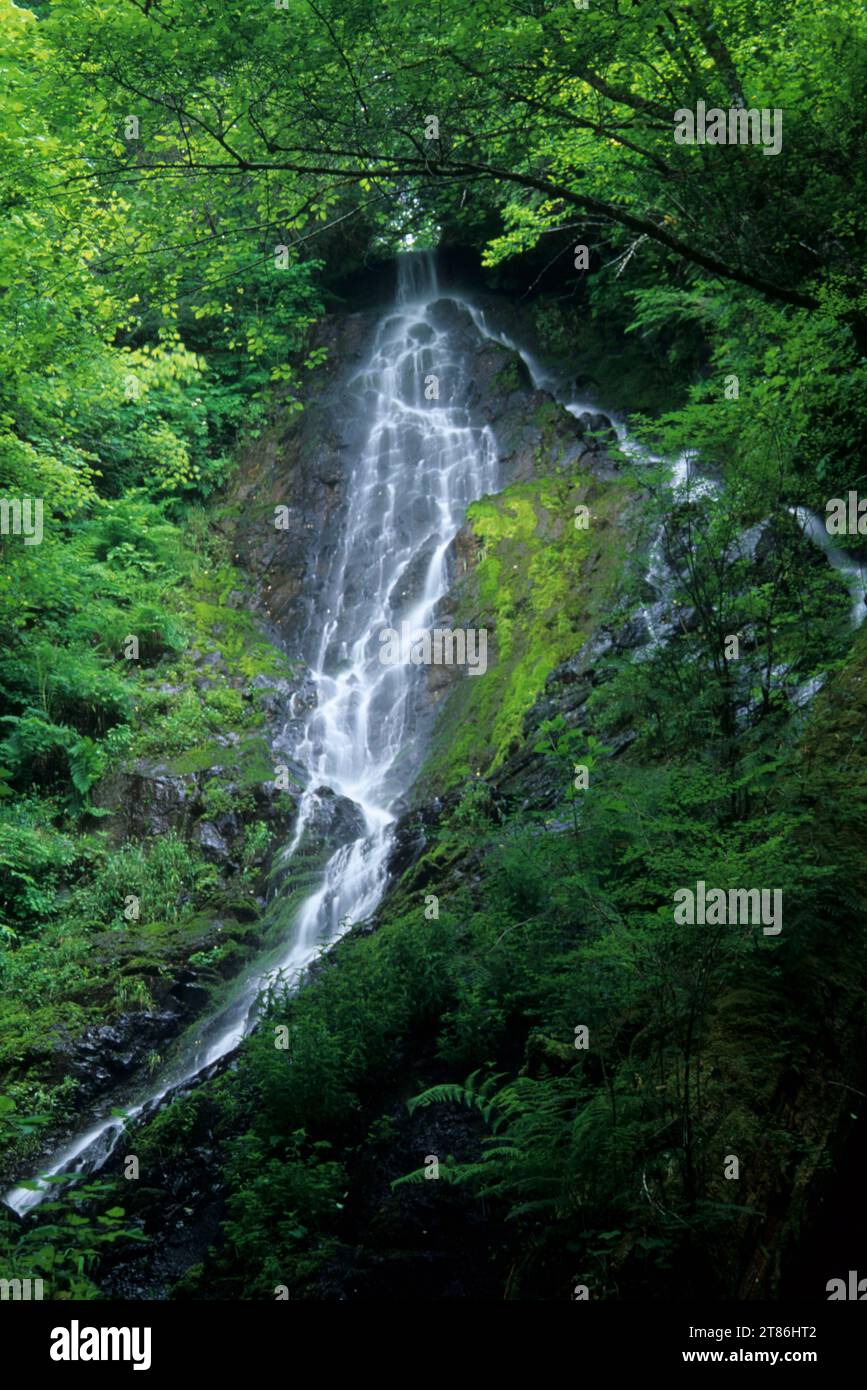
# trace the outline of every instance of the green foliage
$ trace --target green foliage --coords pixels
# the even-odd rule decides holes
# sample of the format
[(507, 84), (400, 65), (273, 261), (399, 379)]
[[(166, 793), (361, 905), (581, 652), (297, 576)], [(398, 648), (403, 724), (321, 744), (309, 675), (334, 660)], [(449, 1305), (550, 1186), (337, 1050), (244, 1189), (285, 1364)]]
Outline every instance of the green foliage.
[(290, 1292), (303, 1291), (305, 1283), (315, 1275), (329, 1249), (329, 1237), (338, 1222), (346, 1189), (346, 1174), (341, 1164), (333, 1158), (331, 1145), (327, 1141), (310, 1142), (302, 1128), (290, 1133), (278, 1154), (271, 1155), (252, 1134), (236, 1144), (231, 1171), (238, 1181), (225, 1226), (227, 1261), (236, 1260), (249, 1272), (248, 1297), (274, 1297), (276, 1288), (289, 1284)]
[[(484, 1130), (476, 1148), (458, 1159), (439, 1146), (441, 1181), (481, 1202), (506, 1244), (507, 1295), (557, 1297), (579, 1277), (606, 1296), (679, 1288), (677, 1269), (693, 1245), (723, 1251), (749, 1210), (749, 1199), (733, 1201), (721, 1177), (719, 1155), (756, 1142), (762, 1126), (772, 1145), (787, 1143), (770, 1110), (777, 1071), (808, 1048), (817, 1023), (815, 1009), (803, 1009), (780, 1037), (779, 1017), (809, 958), (826, 947), (819, 926), (836, 894), (839, 849), (809, 850), (812, 816), (788, 754), (746, 756), (735, 768), (708, 755), (627, 762), (611, 759), (602, 743), (553, 719), (539, 730), (537, 752), (560, 789), (560, 801), (545, 819), (531, 812), (489, 818), (490, 791), (473, 781), (440, 836), (459, 837), (464, 858), (481, 865), (481, 887), (471, 895), (449, 894), (449, 911), (422, 925), (420, 911), (338, 948), (333, 962), (294, 1001), (275, 1002), (266, 1025), (246, 1046), (240, 1085), (255, 1096), (256, 1117), (246, 1142), (276, 1162), (280, 1140), (295, 1124), (334, 1146), (354, 1193), (357, 1146), (372, 1120), (382, 1124), (409, 1076), (435, 1075), (407, 1105), (413, 1123), (442, 1108), (456, 1107), (478, 1117)], [(758, 927), (681, 927), (673, 920), (673, 885), (693, 886), (700, 877), (709, 885), (784, 884), (783, 937), (765, 938)], [(230, 1185), (245, 1218), (230, 1225), (235, 1273), (218, 1263), (227, 1290), (260, 1288), (257, 1265), (270, 1228), (253, 1168), (239, 1162), (231, 1171)], [(311, 1232), (305, 1221), (304, 1247), (282, 1235), (284, 1277), (301, 1297), (313, 1297), (351, 1234), (330, 1208)], [(425, 1166), (391, 1180), (395, 1203), (431, 1191)], [(574, 794), (569, 773), (576, 754), (592, 765), (591, 792)], [(276, 1048), (271, 1022), (288, 1022), (290, 1049)], [(464, 1084), (442, 1078), (442, 1068), (471, 1068)], [(713, 1288), (726, 1288), (730, 1264), (722, 1261)], [(575, 1044), (578, 1023), (589, 1028), (589, 1048)], [(824, 794), (849, 799), (846, 779)], [(397, 1039), (406, 1059), (398, 1072), (393, 1059)]]
[(495, 1132), (505, 1115), (498, 1112), (497, 1076), (489, 1077), (479, 1083), (480, 1070), (470, 1074), (463, 1086), (446, 1083), (428, 1089), (407, 1103), (410, 1114), (419, 1108), (438, 1103), (450, 1102), (478, 1110), (486, 1124)]
[(59, 910), (58, 891), (63, 875), (76, 857), (72, 839), (54, 830), (38, 801), (0, 808), (0, 933), (7, 943), (14, 941), (22, 931), (30, 929), (54, 915)]
[[(240, 430), (255, 438), (276, 402), (290, 417), (325, 349), (304, 342), (327, 291), (404, 240), (472, 244), (501, 283), (520, 283), (531, 312), (544, 349), (606, 405), (649, 410), (632, 428), (666, 458), (688, 453), (725, 491), (672, 493), (648, 463), (603, 480), (563, 470), (550, 445), (557, 406), (541, 403), (536, 473), (469, 510), (479, 552), (458, 596), (459, 620), (495, 634), (487, 675), (456, 687), (447, 701), (421, 787), (459, 794), (373, 935), (352, 933), (297, 997), (277, 992), (242, 1054), (229, 1107), (242, 1124), (226, 1169), (228, 1215), (217, 1287), (229, 1297), (315, 1296), (358, 1239), (346, 1210), (365, 1207), (365, 1147), (381, 1143), (392, 1161), (372, 1233), (391, 1257), (389, 1223), (426, 1189), (419, 1168), (393, 1186), (395, 1144), (408, 1168), (444, 1109), (461, 1114), (465, 1152), (442, 1163), (444, 1179), (490, 1214), (489, 1251), (506, 1296), (559, 1297), (577, 1275), (603, 1296), (689, 1292), (698, 1249), (713, 1271), (705, 1285), (731, 1298), (751, 1207), (810, 1186), (778, 1108), (777, 1082), (817, 1072), (816, 1039), (837, 1067), (862, 1009), (863, 835), (863, 646), (849, 653), (848, 594), (799, 533), (790, 511), (862, 485), (867, 431), (867, 299), (864, 288), (864, 13), (849, 0), (822, 6), (612, 3), (374, 5), (358, 0), (287, 6), (73, 0), (34, 12), (0, 0), (4, 40), (0, 140), (0, 491), (45, 503), (41, 544), (3, 535), (0, 577), (0, 1056), (11, 1077), (0, 1134), (15, 1153), (32, 1151), (43, 1123), (74, 1119), (74, 1088), (47, 1082), (53, 1043), (107, 1014), (148, 1007), (167, 953), (216, 971), (234, 948), (194, 926), (219, 890), (216, 872), (176, 833), (110, 846), (90, 799), (134, 758), (166, 761), (179, 777), (208, 772), (203, 811), (248, 819), (240, 851), (245, 897), (272, 847), (248, 789), (267, 766), (252, 678), (280, 662), (231, 597), (241, 587), (210, 514)], [(26, 1231), (0, 1219), (3, 1269), (49, 1273), (60, 1296), (91, 1297), (98, 1251), (122, 1231), (121, 1208), (95, 1215), (96, 1183), (50, 1204)], [(645, 544), (660, 535), (672, 579), (673, 640), (604, 662), (582, 711), (531, 722), (549, 676), (603, 627), (619, 636), (646, 605)], [(785, 886), (784, 936), (676, 925), (671, 892), (696, 883)], [(783, 109), (784, 152), (674, 144), (671, 114), (698, 101)], [(719, 1176), (719, 1153), (767, 1143), (769, 1188), (732, 1203)], [(828, 685), (808, 723), (788, 695), (820, 675)], [(592, 274), (579, 281), (569, 265), (582, 237), (592, 246)], [(423, 918), (419, 888), (443, 897), (441, 918)], [(569, 526), (578, 498), (594, 513), (589, 533)], [(440, 139), (424, 142), (425, 112), (438, 112)], [(129, 893), (141, 900), (135, 928), (122, 915)], [(590, 788), (574, 787), (575, 762), (590, 769)], [(738, 543), (751, 526), (763, 528), (754, 551)], [(730, 633), (743, 639), (737, 661), (724, 655)], [(200, 682), (202, 649), (219, 659)], [(518, 385), (513, 362), (498, 388)]]
[(174, 921), (200, 908), (217, 883), (216, 869), (205, 862), (176, 832), (171, 831), (143, 843), (129, 843), (108, 855), (81, 899), (81, 911), (99, 921), (121, 929), (125, 926), (124, 911), (127, 895), (135, 895), (139, 900), (139, 920), (142, 925), (163, 921)]
[[(4, 1279), (42, 1279), (43, 1298), (54, 1300), (92, 1300), (99, 1297), (99, 1290), (92, 1278), (104, 1248), (120, 1239), (141, 1240), (141, 1233), (126, 1221), (124, 1208), (118, 1205), (115, 1184), (105, 1181), (70, 1183), (69, 1179), (56, 1180), (55, 1191), (40, 1206), (39, 1215), (22, 1226), (4, 1207), (0, 1213), (0, 1265)], [(7, 1144), (11, 1138), (36, 1132), (46, 1123), (46, 1116), (21, 1113), (10, 1096), (0, 1095), (0, 1144)]]

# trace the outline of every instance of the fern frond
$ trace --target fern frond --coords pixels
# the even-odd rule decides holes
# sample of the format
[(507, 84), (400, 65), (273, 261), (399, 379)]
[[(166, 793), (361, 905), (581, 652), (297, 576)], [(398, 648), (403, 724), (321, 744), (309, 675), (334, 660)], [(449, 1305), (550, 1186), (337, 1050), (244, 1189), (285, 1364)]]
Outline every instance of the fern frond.
[(482, 1069), (477, 1069), (467, 1077), (466, 1082), (462, 1085), (458, 1083), (442, 1083), (429, 1088), (407, 1102), (407, 1107), (410, 1114), (414, 1113), (416, 1109), (439, 1103), (451, 1103), (478, 1110), (488, 1125), (492, 1126), (494, 1111), (499, 1105), (501, 1092), (492, 1094), (504, 1073), (490, 1075), (480, 1086), (477, 1081)]
[(549, 1212), (557, 1206), (554, 1200), (544, 1198), (526, 1202), (510, 1209), (506, 1216), (505, 1220), (513, 1220), (528, 1214), (537, 1214), (541, 1212)]
[(425, 1167), (419, 1168), (392, 1181), (390, 1185), (392, 1190), (405, 1186), (411, 1186), (420, 1185), (427, 1181), (443, 1181), (449, 1184), (455, 1185), (465, 1180), (462, 1170), (462, 1165), (456, 1165), (448, 1166), (444, 1164), (440, 1165), (437, 1179), (430, 1178)]
[(464, 1086), (458, 1083), (443, 1083), (432, 1087), (407, 1101), (407, 1107), (410, 1114), (414, 1113), (416, 1109), (439, 1103), (448, 1103), (472, 1105), (473, 1097)]

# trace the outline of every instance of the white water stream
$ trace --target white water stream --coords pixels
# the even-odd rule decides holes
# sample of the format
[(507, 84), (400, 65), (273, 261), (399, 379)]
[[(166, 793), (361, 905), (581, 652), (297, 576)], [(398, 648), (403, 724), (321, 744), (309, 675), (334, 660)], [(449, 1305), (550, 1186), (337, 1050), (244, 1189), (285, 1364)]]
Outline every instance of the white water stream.
[[(397, 302), (380, 320), (367, 364), (347, 385), (347, 410), (357, 411), (366, 428), (366, 442), (350, 472), (344, 529), (321, 601), (321, 634), (311, 659), (317, 698), (296, 756), (309, 774), (293, 840), (285, 855), (290, 858), (317, 809), (317, 790), (323, 787), (354, 802), (364, 821), (364, 834), (331, 854), (316, 890), (300, 905), (290, 936), (278, 955), (257, 963), (239, 983), (230, 1002), (181, 1041), (173, 1064), (142, 1093), (123, 1102), (126, 1118), (103, 1113), (51, 1158), (41, 1171), (50, 1175), (93, 1172), (103, 1164), (119, 1142), (128, 1121), (152, 1113), (159, 1104), (231, 1053), (255, 1024), (261, 991), (277, 979), (293, 985), (325, 945), (334, 942), (351, 921), (362, 921), (374, 910), (384, 889), (396, 801), (408, 790), (421, 753), (414, 738), (422, 671), (412, 663), (383, 665), (380, 633), (408, 623), (411, 631), (429, 627), (436, 605), (448, 588), (446, 556), (470, 502), (496, 487), (496, 447), (490, 429), (473, 425), (467, 411), (471, 365), (446, 315), (431, 312), (440, 297), (432, 254), (414, 253), (399, 260)], [(49, 1188), (15, 1187), (4, 1199), (21, 1215), (38, 1204)]]

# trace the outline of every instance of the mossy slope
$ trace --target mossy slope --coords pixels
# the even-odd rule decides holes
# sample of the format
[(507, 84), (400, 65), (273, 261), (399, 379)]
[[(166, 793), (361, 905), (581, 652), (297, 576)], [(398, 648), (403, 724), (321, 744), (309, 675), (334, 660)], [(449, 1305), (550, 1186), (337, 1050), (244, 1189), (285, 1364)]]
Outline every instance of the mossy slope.
[[(482, 498), (467, 510), (476, 560), (451, 595), (455, 627), (487, 629), (487, 670), (456, 684), (439, 715), (428, 760), (416, 793), (420, 797), (443, 792), (472, 775), (490, 773), (519, 745), (524, 717), (553, 669), (574, 653), (617, 604), (623, 558), (629, 547), (628, 524), (630, 489), (618, 479), (603, 482), (584, 473), (536, 478), (514, 484), (499, 495)], [(581, 506), (589, 508), (589, 526), (579, 528)]]

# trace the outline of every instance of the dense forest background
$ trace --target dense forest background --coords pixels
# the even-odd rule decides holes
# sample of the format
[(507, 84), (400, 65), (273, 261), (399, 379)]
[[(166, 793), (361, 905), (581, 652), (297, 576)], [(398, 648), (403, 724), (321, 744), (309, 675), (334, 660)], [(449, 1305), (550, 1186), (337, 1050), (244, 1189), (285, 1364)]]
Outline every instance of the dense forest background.
[[(513, 642), (477, 688), (452, 694), (411, 812), (423, 830), (373, 924), (356, 924), (296, 998), (278, 996), (229, 1069), (176, 1100), (126, 1141), (143, 1174), (64, 1185), (26, 1221), (0, 1216), (0, 1273), (48, 1280), (52, 1297), (344, 1298), (571, 1298), (577, 1285), (599, 1298), (825, 1296), (826, 1280), (855, 1265), (867, 1071), (864, 1030), (865, 652), (845, 582), (803, 535), (792, 512), (863, 488), (867, 414), (865, 17), (860, 3), (492, 0), (285, 0), (73, 0), (22, 7), (0, 0), (0, 487), (3, 497), (44, 500), (42, 542), (0, 536), (0, 1165), (9, 1184), (38, 1167), (46, 1135), (64, 1132), (99, 1091), (100, 1042), (132, 1016), (144, 1072), (160, 1066), (159, 1018), (167, 988), (194, 969), (198, 1004), (221, 990), (304, 885), (274, 886), (282, 832), (257, 789), (272, 774), (257, 747), (272, 687), (291, 659), (265, 592), (238, 547), (244, 469), (273, 435), (301, 421), (330, 366), (327, 324), (362, 308), (399, 251), (436, 247), (488, 294), (516, 307), (538, 348), (663, 459), (690, 452), (723, 489), (676, 500), (655, 468), (616, 454), (617, 479), (601, 492), (543, 447), (533, 480), (469, 513), (481, 550), (460, 602)], [(218, 867), (183, 818), (136, 833), (129, 769), (160, 756), (197, 781), (203, 816), (238, 820), (232, 871)], [(672, 890), (696, 883), (783, 888), (785, 926), (779, 937), (673, 922)], [(673, 112), (697, 104), (780, 109), (783, 146), (676, 144)], [(661, 532), (684, 616), (672, 638), (641, 658), (617, 639), (640, 607), (647, 546)], [(561, 534), (535, 524), (586, 496), (606, 520), (592, 565), (564, 560)], [(567, 664), (604, 625), (615, 633), (594, 680)], [(228, 737), (251, 754), (240, 768), (199, 754)], [(592, 794), (573, 785), (575, 764), (590, 768)], [(272, 1023), (289, 1025), (289, 1049), (275, 1049)], [(184, 1227), (161, 1266), (153, 1246)], [(428, 1155), (439, 1156), (440, 1182), (425, 1180)], [(759, 547), (735, 544), (761, 525)]]

